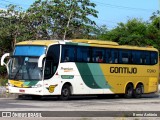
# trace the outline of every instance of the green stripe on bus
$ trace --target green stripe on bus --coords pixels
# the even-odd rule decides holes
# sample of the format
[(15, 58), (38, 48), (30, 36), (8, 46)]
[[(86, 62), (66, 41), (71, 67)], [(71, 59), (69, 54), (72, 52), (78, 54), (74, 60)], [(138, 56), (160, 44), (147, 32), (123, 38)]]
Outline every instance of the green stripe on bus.
[(106, 80), (101, 68), (99, 64), (92, 63), (88, 63), (89, 69), (91, 70), (91, 74), (93, 75), (94, 80), (99, 87), (100, 85), (100, 88), (110, 88), (110, 86), (109, 86), (107, 81)]
[(88, 87), (96, 89), (96, 88), (100, 88), (99, 84), (98, 86), (97, 83), (95, 81), (91, 71), (87, 63), (76, 63), (76, 65), (84, 82)]
[(25, 81), (24, 84), (25, 86), (30, 87), (35, 85), (40, 81), (36, 80), (32, 80), (34, 81)]
[(91, 63), (76, 63), (77, 67), (84, 82), (88, 87), (93, 88), (111, 88), (107, 81), (106, 80), (104, 75), (99, 64)]

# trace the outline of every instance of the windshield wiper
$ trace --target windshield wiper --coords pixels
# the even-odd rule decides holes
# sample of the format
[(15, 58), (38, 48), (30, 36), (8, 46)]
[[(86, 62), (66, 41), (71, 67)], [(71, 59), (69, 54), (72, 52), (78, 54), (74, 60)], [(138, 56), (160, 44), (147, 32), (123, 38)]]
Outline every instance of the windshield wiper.
[(19, 71), (22, 67), (21, 64), (20, 66), (16, 73), (14, 77), (15, 80), (16, 78), (16, 77), (19, 72)]

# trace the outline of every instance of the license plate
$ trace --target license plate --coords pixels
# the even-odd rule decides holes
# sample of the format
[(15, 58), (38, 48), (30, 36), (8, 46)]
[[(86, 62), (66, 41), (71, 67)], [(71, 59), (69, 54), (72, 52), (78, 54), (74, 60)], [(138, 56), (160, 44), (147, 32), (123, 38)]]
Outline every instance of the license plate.
[(24, 94), (25, 90), (19, 90), (19, 92), (23, 92)]

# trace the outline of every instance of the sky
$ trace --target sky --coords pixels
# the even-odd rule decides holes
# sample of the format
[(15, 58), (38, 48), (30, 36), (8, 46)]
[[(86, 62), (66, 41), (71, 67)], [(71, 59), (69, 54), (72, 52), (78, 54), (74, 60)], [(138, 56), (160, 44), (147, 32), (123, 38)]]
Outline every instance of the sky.
[(155, 12), (160, 9), (160, 0), (90, 0), (98, 5), (96, 6), (96, 10), (100, 11), (99, 12), (98, 16), (99, 16), (97, 20), (96, 20), (98, 25), (102, 25), (104, 24), (108, 26), (106, 27), (113, 28), (117, 26), (117, 23), (121, 22), (126, 23), (127, 21), (127, 20), (135, 18), (141, 19), (144, 21), (148, 21), (153, 12)]
[[(150, 16), (152, 16), (152, 13), (158, 11), (156, 10), (160, 10), (160, 0), (89, 0), (97, 5), (95, 8), (99, 13), (98, 14), (98, 18), (93, 18), (91, 19), (95, 20), (98, 26), (105, 25), (106, 25), (108, 29), (112, 29), (116, 27), (118, 22), (119, 23), (121, 22), (126, 23), (127, 21), (127, 20), (135, 18), (141, 19), (144, 21), (149, 21)], [(0, 0), (0, 8), (5, 8), (6, 5), (10, 4), (14, 4), (22, 6), (25, 10), (26, 9), (36, 0)]]

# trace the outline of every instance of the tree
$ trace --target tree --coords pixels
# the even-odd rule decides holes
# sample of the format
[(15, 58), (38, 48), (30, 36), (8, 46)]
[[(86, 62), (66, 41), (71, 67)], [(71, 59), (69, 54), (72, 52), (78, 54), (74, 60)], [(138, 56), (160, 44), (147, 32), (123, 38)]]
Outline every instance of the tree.
[(160, 14), (160, 11), (158, 9), (155, 13), (154, 11), (152, 15), (150, 18), (151, 22), (156, 28), (160, 29), (160, 16), (159, 18)]
[[(111, 40), (120, 43), (118, 44), (127, 45), (144, 46), (153, 46), (158, 49), (160, 50), (160, 31), (156, 24), (155, 25), (155, 21), (157, 17), (154, 17), (154, 18), (151, 23), (144, 22), (140, 19), (136, 19), (136, 18), (128, 20), (127, 23), (118, 23), (118, 26), (116, 28), (106, 32), (107, 33), (103, 34), (103, 39), (107, 40)], [(100, 38), (102, 35), (97, 36)]]
[(83, 34), (84, 31), (89, 31), (90, 26), (94, 25), (96, 23), (87, 16), (92, 16), (97, 17), (97, 11), (94, 9), (93, 9), (95, 6), (95, 4), (90, 2), (90, 0), (44, 0), (46, 1), (37, 0), (28, 10), (28, 12), (29, 16), (34, 20), (30, 20), (32, 21), (31, 24), (33, 29), (34, 27), (37, 31), (37, 34), (40, 35), (43, 33), (47, 33), (44, 35), (48, 36), (47, 35), (51, 37), (49, 38), (62, 39), (71, 38), (75, 36), (75, 34), (79, 34), (79, 32)]
[(50, 39), (49, 32), (49, 26), (52, 26), (49, 24), (52, 24), (50, 20), (49, 22), (49, 14), (52, 14), (48, 11), (50, 11), (48, 7), (49, 3), (47, 0), (45, 1), (37, 0), (39, 1), (35, 1), (30, 7), (27, 11), (26, 14), (27, 12), (27, 20), (28, 18), (27, 25), (27, 29), (31, 36), (31, 39)]
[(143, 46), (146, 42), (144, 38), (146, 34), (146, 28), (147, 30), (146, 26), (147, 24), (141, 20), (137, 19), (130, 19), (132, 20), (128, 20), (126, 24), (122, 23), (122, 22), (117, 24), (119, 25), (114, 29), (110, 31), (105, 34), (106, 37), (105, 38), (109, 40), (112, 40), (119, 43), (120, 44), (134, 45)]
[[(1, 27), (0, 32), (0, 38), (1, 44), (6, 43), (10, 42), (9, 43), (10, 45), (8, 46), (11, 46), (11, 50), (13, 50), (14, 46), (17, 41), (18, 36), (20, 36), (23, 31), (25, 27), (24, 23), (23, 25), (23, 20), (25, 13), (21, 10), (23, 9), (14, 5), (9, 5), (7, 9), (8, 10), (0, 10), (0, 22), (1, 20), (0, 29)], [(5, 45), (4, 47), (6, 47)], [(4, 49), (3, 47), (2, 49)], [(11, 41), (8, 41), (9, 40)]]
[[(15, 5), (9, 5), (6, 10), (0, 10), (0, 57), (4, 52), (8, 52), (13, 51), (13, 49), (16, 43), (20, 41), (28, 40), (43, 39), (68, 39), (75, 38), (90, 37), (90, 32), (92, 29), (92, 25), (95, 25), (95, 22), (88, 17), (90, 16), (97, 17), (97, 13), (99, 13), (93, 8), (96, 6), (95, 4), (90, 2), (90, 0), (38, 0), (33, 3), (33, 5), (31, 5), (27, 11), (23, 11), (22, 8), (18, 7)], [(0, 71), (2, 74), (2, 70), (0, 67)]]
[(108, 37), (105, 35), (109, 32), (106, 25), (101, 25), (103, 26), (98, 26), (94, 27), (93, 32), (93, 34), (97, 39), (102, 40), (108, 40), (106, 39), (110, 40), (109, 39), (105, 37)]
[(95, 25), (95, 22), (88, 18), (88, 15), (93, 15), (91, 16), (97, 17), (97, 11), (91, 8), (91, 7), (95, 7), (96, 5), (94, 3), (90, 3), (90, 0), (67, 0), (69, 1), (65, 1), (68, 9), (66, 14), (64, 14), (67, 20), (67, 24), (64, 30), (63, 40), (64, 39), (66, 38), (67, 31), (70, 31), (75, 29), (75, 27), (82, 26), (83, 30), (84, 29), (90, 30), (88, 29), (86, 29), (90, 27), (90, 25)]

